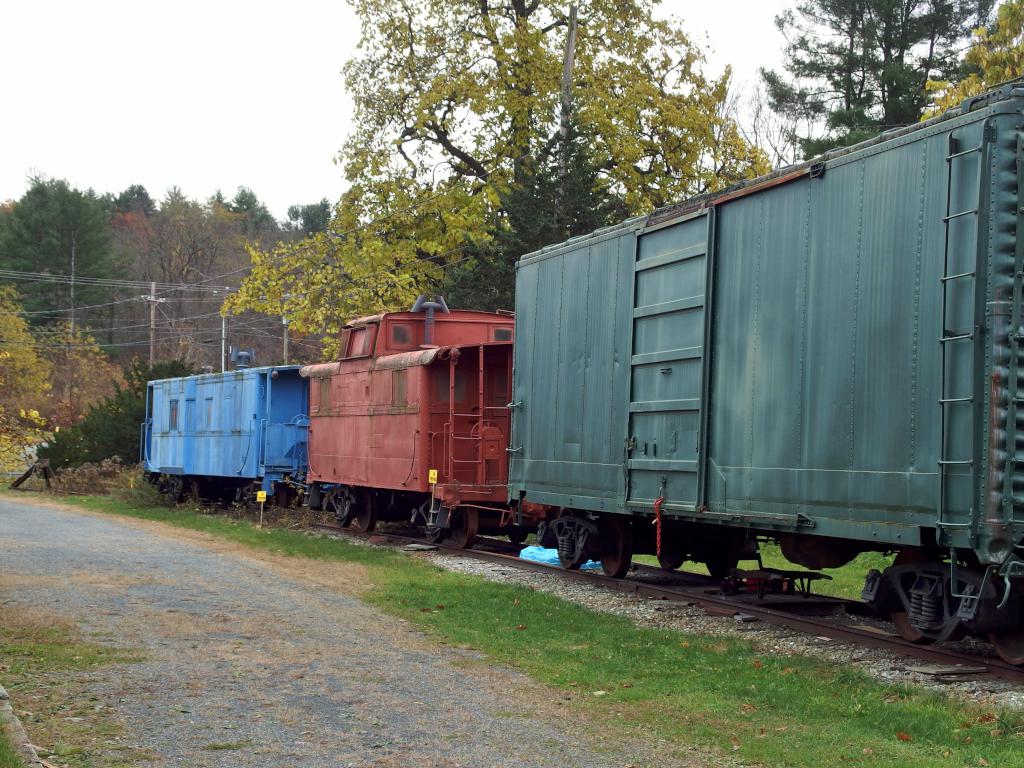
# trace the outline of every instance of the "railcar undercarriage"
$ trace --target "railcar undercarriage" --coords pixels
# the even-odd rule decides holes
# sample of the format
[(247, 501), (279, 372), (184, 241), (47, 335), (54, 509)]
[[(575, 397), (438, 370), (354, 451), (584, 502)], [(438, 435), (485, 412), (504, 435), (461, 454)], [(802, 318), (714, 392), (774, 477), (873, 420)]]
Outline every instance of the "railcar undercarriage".
[(893, 564), (881, 572), (874, 569), (868, 573), (862, 597), (879, 615), (888, 615), (903, 638), (913, 643), (930, 643), (959, 638), (967, 634), (989, 638), (1001, 658), (1012, 664), (1024, 664), (1024, 573), (1019, 561), (1001, 569), (995, 566), (984, 568), (971, 561), (970, 553), (953, 553), (942, 558), (937, 552), (905, 548), (897, 556)]

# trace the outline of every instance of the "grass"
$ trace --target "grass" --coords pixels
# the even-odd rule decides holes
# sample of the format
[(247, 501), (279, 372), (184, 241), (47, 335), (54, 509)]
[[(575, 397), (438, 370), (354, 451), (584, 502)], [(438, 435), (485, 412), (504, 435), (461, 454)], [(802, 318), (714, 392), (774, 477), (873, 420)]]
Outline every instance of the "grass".
[[(865, 552), (849, 563), (838, 568), (820, 570), (832, 579), (815, 581), (813, 588), (815, 593), (837, 597), (852, 599), (860, 599), (865, 577), (870, 569), (884, 570), (892, 561), (892, 557), (876, 552)], [(770, 543), (762, 543), (759, 548), (763, 567), (787, 570), (796, 570), (800, 568), (784, 558), (778, 545)], [(707, 575), (708, 571), (703, 564), (688, 562), (681, 567), (682, 571)], [(636, 562), (654, 566), (658, 566), (657, 558), (648, 554), (635, 557)], [(739, 567), (749, 569), (756, 567), (754, 562), (742, 561)]]
[(1024, 716), (965, 703), (912, 687), (881, 684), (853, 668), (791, 655), (758, 653), (748, 642), (637, 627), (624, 618), (594, 612), (544, 593), (445, 571), (394, 550), (352, 545), (344, 541), (282, 529), (257, 529), (251, 523), (184, 510), (129, 507), (110, 498), (75, 498), (71, 502), (89, 509), (175, 524), (288, 556), (365, 564), (372, 584), (364, 599), (429, 631), (441, 641), (478, 649), (495, 661), (513, 666), (568, 696), (577, 721), (596, 723), (603, 732), (646, 739), (654, 737), (677, 747), (681, 755), (693, 744), (718, 754), (719, 761), (735, 760), (767, 766), (834, 768), (847, 765), (914, 768), (930, 766), (1020, 766), (1024, 738)]
[(206, 744), (200, 748), (204, 751), (222, 751), (239, 750), (248, 746), (252, 743), (247, 740), (242, 741), (228, 742), (213, 742)]
[[(109, 744), (121, 734), (121, 724), (113, 719), (110, 710), (98, 709), (85, 691), (85, 684), (77, 674), (113, 664), (129, 662), (137, 658), (131, 653), (100, 644), (81, 636), (72, 624), (60, 617), (38, 609), (24, 608), (13, 602), (0, 606), (0, 675), (16, 709), (29, 712), (21, 719), (32, 740), (41, 747), (41, 755), (75, 768), (124, 765), (124, 753), (110, 758)], [(0, 768), (10, 765), (23, 766), (16, 754), (13, 762), (9, 762), (0, 739)]]
[(4, 734), (0, 731), (0, 768), (24, 768), (24, 763), (19, 754)]

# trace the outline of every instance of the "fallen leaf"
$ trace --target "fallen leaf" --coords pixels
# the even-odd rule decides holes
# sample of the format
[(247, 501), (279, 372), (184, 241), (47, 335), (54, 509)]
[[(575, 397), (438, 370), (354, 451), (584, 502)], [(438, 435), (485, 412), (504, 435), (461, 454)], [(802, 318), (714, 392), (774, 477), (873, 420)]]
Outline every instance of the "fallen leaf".
[(905, 732), (900, 731), (896, 733), (896, 738), (902, 741), (907, 742), (912, 741), (912, 736)]
[(979, 765), (982, 766), (989, 766), (989, 763), (985, 758), (981, 757), (979, 759)]
[(866, 755), (870, 755), (873, 754), (873, 750), (870, 748), (866, 747), (862, 749), (862, 754)]
[(434, 607), (438, 610), (443, 610), (445, 606), (442, 604), (438, 604)]
[(520, 624), (515, 627), (516, 630), (521, 631), (527, 629), (526, 625)]
[(732, 745), (732, 751), (736, 751), (740, 749), (741, 744), (739, 740), (735, 735), (730, 738), (730, 742)]
[(594, 691), (592, 695), (597, 696), (602, 696), (607, 695), (608, 692), (605, 690), (597, 690), (599, 691)]
[(759, 659), (753, 659), (755, 660), (751, 663), (755, 669), (760, 669), (764, 667), (763, 662)]

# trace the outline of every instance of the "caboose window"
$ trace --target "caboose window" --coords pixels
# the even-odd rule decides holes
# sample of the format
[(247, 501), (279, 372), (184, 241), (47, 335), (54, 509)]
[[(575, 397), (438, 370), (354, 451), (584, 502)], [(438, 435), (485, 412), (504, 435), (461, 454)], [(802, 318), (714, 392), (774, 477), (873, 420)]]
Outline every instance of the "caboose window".
[(331, 379), (328, 377), (324, 377), (319, 380), (319, 395), (318, 410), (321, 412), (329, 410), (331, 397)]
[(400, 346), (412, 346), (412, 331), (408, 324), (393, 323), (391, 326), (391, 340), (393, 345)]
[(178, 399), (173, 399), (169, 401), (168, 431), (174, 431), (178, 429)]
[(509, 328), (495, 328), (493, 332), (493, 339), (496, 341), (511, 341), (513, 337), (513, 331)]
[(392, 374), (392, 406), (403, 406), (407, 405), (406, 385), (407, 374), (407, 370), (395, 370)]

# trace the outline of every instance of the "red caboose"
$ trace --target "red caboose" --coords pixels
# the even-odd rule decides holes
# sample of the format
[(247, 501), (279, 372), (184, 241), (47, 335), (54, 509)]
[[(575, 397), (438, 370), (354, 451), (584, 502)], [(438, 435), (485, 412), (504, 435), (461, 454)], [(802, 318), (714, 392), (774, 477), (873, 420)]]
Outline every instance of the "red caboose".
[(509, 314), (448, 310), (442, 299), (427, 302), (421, 297), (410, 311), (361, 318), (346, 325), (342, 333), (342, 356), (339, 361), (303, 367), (300, 374), (310, 381), (309, 474), (309, 506), (331, 510), (342, 524), (364, 532), (373, 528), (378, 520), (419, 520), (436, 536), (447, 530), (454, 541), (468, 547), (478, 531), (517, 534), (507, 503), (507, 453), (510, 425), (511, 380), (514, 318)]

